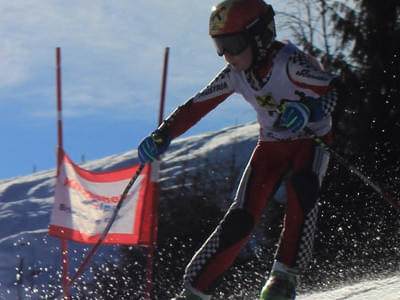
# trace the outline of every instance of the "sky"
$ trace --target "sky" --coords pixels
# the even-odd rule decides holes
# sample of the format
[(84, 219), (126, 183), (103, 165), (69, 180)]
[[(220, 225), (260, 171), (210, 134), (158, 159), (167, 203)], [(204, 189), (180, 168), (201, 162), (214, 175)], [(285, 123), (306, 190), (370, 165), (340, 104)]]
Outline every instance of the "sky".
[[(165, 48), (169, 47), (168, 71), (164, 117), (168, 116), (174, 109), (203, 88), (225, 65), (223, 58), (217, 56), (211, 40), (208, 35), (208, 19), (212, 6), (220, 2), (215, 0), (192, 1), (184, 0), (119, 0), (113, 1), (101, 0), (81, 1), (43, 0), (33, 1), (16, 0), (0, 2), (0, 124), (0, 179), (26, 175), (56, 167), (55, 151), (57, 144), (56, 63), (55, 52), (56, 46), (61, 48), (63, 139), (64, 148), (73, 161), (80, 163), (136, 149), (141, 140), (157, 127), (162, 72)], [(255, 114), (250, 106), (238, 96), (232, 96), (185, 134), (192, 135), (255, 120)], [(290, 39), (290, 33), (279, 32), (279, 19), (277, 19), (278, 39)], [(281, 1), (269, 1), (277, 11), (286, 9)]]

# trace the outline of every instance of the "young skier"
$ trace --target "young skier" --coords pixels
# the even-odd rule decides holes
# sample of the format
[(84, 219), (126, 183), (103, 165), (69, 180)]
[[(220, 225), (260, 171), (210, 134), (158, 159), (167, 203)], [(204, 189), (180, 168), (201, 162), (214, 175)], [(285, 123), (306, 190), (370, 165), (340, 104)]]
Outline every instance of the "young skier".
[(138, 148), (139, 157), (142, 163), (152, 162), (168, 148), (170, 141), (183, 133), (195, 124), (205, 115), (234, 93), (239, 93), (256, 111), (260, 129), (258, 142), (243, 174), (232, 205), (218, 226), (192, 259), (185, 270), (183, 290), (178, 299), (211, 299), (211, 293), (216, 281), (233, 262), (240, 250), (248, 240), (252, 230), (268, 202), (284, 178), (290, 177), (286, 185), (286, 207), (284, 225), (272, 270), (261, 292), (260, 299), (281, 300), (295, 299), (298, 277), (308, 264), (311, 258), (318, 211), (318, 201), (320, 186), (328, 164), (329, 155), (302, 129), (306, 126), (327, 143), (331, 143), (331, 117), (337, 98), (336, 80), (324, 71), (317, 61), (301, 51), (288, 41), (283, 42), (275, 40), (274, 10), (262, 0), (226, 0), (214, 7), (211, 14), (209, 32), (219, 56), (223, 56), (228, 65), (201, 91), (175, 110), (162, 124), (159, 128), (141, 142)]

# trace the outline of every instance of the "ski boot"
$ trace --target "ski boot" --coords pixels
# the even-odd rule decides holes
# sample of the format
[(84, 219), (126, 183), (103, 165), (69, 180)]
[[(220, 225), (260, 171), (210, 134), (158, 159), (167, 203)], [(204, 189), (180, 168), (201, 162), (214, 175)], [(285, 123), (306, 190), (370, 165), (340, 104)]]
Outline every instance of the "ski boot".
[(295, 300), (296, 296), (297, 276), (283, 271), (273, 270), (269, 278), (263, 288), (260, 295), (260, 300)]

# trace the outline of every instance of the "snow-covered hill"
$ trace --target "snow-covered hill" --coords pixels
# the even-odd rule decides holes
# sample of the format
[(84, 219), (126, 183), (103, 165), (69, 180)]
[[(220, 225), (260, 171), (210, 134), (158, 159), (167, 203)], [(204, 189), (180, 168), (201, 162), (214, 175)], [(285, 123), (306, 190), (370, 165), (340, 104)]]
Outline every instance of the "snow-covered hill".
[(381, 279), (361, 282), (356, 284), (351, 285), (342, 287), (326, 292), (311, 294), (302, 295), (298, 297), (298, 300), (368, 300), (400, 300), (400, 274), (392, 277)]
[[(60, 247), (59, 239), (47, 236), (47, 228), (53, 203), (55, 183), (55, 170), (49, 170), (23, 177), (0, 180), (0, 300), (27, 299), (41, 299), (39, 295), (59, 285), (60, 277)], [(200, 157), (207, 157), (211, 163), (223, 160), (229, 157), (235, 157), (235, 164), (242, 166), (247, 160), (257, 139), (258, 124), (252, 123), (242, 126), (236, 126), (209, 133), (181, 139), (174, 141), (165, 156), (162, 166), (161, 176), (164, 186), (168, 188), (169, 179), (183, 172), (189, 172), (198, 166)], [(319, 294), (302, 295), (298, 298), (302, 300), (345, 299), (400, 299), (400, 276), (393, 277), (377, 281), (367, 282)], [(115, 155), (87, 163), (81, 166), (90, 170), (101, 171), (121, 168), (138, 162), (136, 149), (126, 153)], [(70, 242), (71, 264), (72, 268), (78, 266), (87, 251), (87, 248)], [(116, 247), (104, 245), (94, 259), (99, 260), (108, 260), (114, 258), (118, 255)]]

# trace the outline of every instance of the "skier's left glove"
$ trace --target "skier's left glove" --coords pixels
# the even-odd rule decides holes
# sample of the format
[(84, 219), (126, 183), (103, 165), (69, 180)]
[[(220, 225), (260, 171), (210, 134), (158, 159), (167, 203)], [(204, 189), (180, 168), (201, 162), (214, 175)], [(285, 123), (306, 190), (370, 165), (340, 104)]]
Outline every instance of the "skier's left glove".
[(315, 98), (307, 96), (309, 97), (304, 97), (301, 101), (291, 102), (287, 102), (280, 106), (279, 110), (281, 114), (280, 120), (281, 124), (282, 124), (293, 132), (296, 133), (300, 132), (306, 125), (309, 121), (313, 122), (320, 121), (324, 116), (322, 106), (319, 100)]
[(166, 151), (171, 141), (171, 139), (168, 134), (161, 130), (156, 130), (150, 135), (142, 140), (138, 148), (138, 153), (139, 159), (142, 164), (155, 161), (158, 157)]

